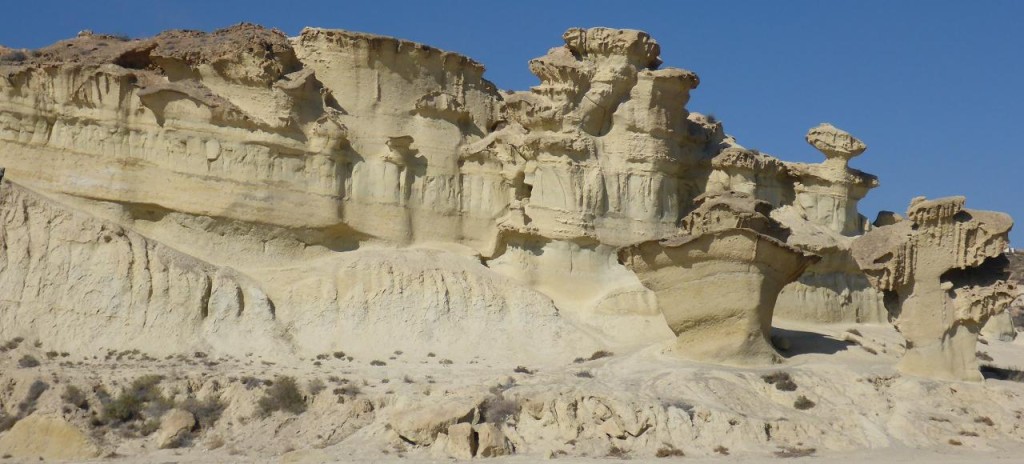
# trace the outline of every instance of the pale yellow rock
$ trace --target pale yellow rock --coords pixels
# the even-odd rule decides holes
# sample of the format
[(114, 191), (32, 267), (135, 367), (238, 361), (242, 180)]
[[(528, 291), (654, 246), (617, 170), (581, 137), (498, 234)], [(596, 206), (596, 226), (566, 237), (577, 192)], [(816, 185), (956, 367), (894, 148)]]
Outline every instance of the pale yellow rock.
[(471, 459), (477, 454), (478, 446), (477, 435), (471, 423), (459, 423), (447, 427), (447, 436), (446, 451), (449, 456), (458, 459)]
[(158, 448), (174, 448), (182, 445), (182, 441), (193, 429), (196, 425), (196, 419), (190, 412), (179, 409), (172, 409), (160, 417), (160, 427), (154, 436), (154, 440)]
[(85, 460), (98, 457), (101, 451), (86, 433), (61, 418), (35, 414), (20, 420), (8, 431), (0, 437), (0, 453), (17, 459), (30, 460), (42, 459), (49, 460)]
[(483, 458), (495, 457), (508, 455), (513, 453), (511, 446), (505, 435), (499, 427), (492, 423), (483, 423), (475, 426), (478, 444), (475, 456)]
[(1001, 256), (1008, 243), (1008, 233), (1013, 223), (1006, 214), (965, 209), (964, 197), (951, 197), (929, 200), (919, 197), (912, 201), (905, 220), (873, 230), (854, 242), (853, 255), (874, 286), (898, 296), (895, 325), (906, 338), (907, 350), (898, 366), (902, 372), (919, 376), (953, 380), (982, 380), (975, 355), (978, 333), (992, 315), (1004, 311), (1017, 295), (1013, 285), (1007, 282), (1006, 261)]
[[(443, 400), (429, 404), (401, 404), (390, 414), (388, 425), (403, 439), (417, 444), (426, 445), (432, 443), (439, 434), (447, 430), (456, 423), (476, 420), (478, 414), (476, 408), (478, 401), (471, 398), (454, 398)], [(453, 440), (451, 432), (447, 433), (448, 440)]]
[(769, 340), (773, 313), (777, 296), (782, 287), (796, 279), (817, 257), (800, 252), (780, 241), (788, 231), (768, 217), (771, 206), (744, 194), (732, 193), (704, 198), (700, 206), (684, 220), (684, 235), (659, 241), (646, 242), (623, 250), (619, 255), (624, 264), (638, 274), (642, 281), (657, 294), (662, 313), (677, 338), (671, 353), (696, 360), (732, 364), (774, 363), (781, 360)]

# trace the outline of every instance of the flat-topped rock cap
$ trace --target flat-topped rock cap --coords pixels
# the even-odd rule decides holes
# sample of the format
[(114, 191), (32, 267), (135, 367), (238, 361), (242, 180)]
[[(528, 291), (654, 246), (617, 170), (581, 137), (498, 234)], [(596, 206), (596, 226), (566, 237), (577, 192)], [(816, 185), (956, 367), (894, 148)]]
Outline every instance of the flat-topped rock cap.
[(835, 158), (850, 159), (859, 155), (865, 151), (867, 147), (864, 143), (847, 132), (840, 129), (828, 123), (823, 123), (809, 130), (805, 137), (806, 141), (824, 154), (828, 159)]
[(606, 56), (613, 55), (622, 55), (628, 58), (635, 64), (650, 69), (656, 69), (661, 63), (660, 56), (660, 45), (644, 31), (628, 29), (616, 29), (600, 27), (586, 29), (580, 28), (572, 28), (563, 33), (563, 39), (566, 45), (574, 54), (585, 55), (593, 54)]

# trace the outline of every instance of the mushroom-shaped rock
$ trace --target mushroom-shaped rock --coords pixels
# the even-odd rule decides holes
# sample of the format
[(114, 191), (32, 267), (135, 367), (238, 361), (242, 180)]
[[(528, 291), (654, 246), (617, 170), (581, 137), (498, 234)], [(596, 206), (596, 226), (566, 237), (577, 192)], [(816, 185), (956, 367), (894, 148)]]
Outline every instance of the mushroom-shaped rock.
[(771, 323), (776, 299), (783, 286), (795, 280), (808, 265), (817, 260), (816, 256), (804, 253), (783, 243), (787, 230), (769, 217), (770, 205), (743, 194), (728, 192), (709, 197), (698, 197), (699, 207), (683, 220), (683, 234), (663, 240), (643, 242), (620, 251), (620, 261), (635, 272), (646, 286), (655, 292), (660, 308), (677, 339), (670, 353), (700, 361), (739, 365), (780, 362), (780, 357), (769, 342)]
[(964, 197), (948, 197), (934, 200), (914, 199), (907, 213), (907, 219), (872, 230), (854, 242), (852, 248), (853, 256), (873, 286), (883, 291), (894, 293), (898, 302), (894, 312), (896, 328), (906, 337), (907, 350), (899, 364), (900, 371), (911, 375), (950, 380), (981, 380), (976, 358), (976, 344), (979, 331), (990, 317), (1005, 309), (1014, 299), (1014, 288), (1007, 280), (1006, 261), (1002, 254), (1007, 245), (1012, 219), (1006, 214), (965, 209)]
[(829, 123), (822, 123), (808, 131), (805, 138), (807, 142), (823, 153), (828, 160), (837, 159), (841, 160), (844, 164), (850, 159), (859, 155), (865, 151), (867, 147), (864, 143), (847, 132), (837, 128)]

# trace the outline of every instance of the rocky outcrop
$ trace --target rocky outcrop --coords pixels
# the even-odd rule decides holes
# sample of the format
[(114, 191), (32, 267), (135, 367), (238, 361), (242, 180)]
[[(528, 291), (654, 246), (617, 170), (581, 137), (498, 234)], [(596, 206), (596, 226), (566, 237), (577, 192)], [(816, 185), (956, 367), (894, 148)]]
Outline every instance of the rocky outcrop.
[(779, 362), (780, 358), (770, 343), (771, 322), (777, 296), (782, 287), (796, 279), (805, 268), (817, 259), (785, 244), (787, 230), (769, 217), (770, 205), (743, 194), (733, 193), (698, 198), (700, 206), (683, 220), (683, 235), (659, 241), (645, 242), (623, 250), (619, 258), (657, 295), (662, 312), (677, 338), (673, 353), (696, 360), (735, 364)]
[(898, 302), (895, 310), (896, 326), (906, 338), (906, 351), (899, 365), (901, 372), (920, 376), (957, 380), (982, 380), (975, 355), (978, 333), (990, 317), (1005, 309), (1017, 294), (1007, 281), (1006, 260), (1002, 255), (1008, 244), (1008, 233), (1013, 224), (1009, 216), (1001, 213), (964, 209), (964, 197), (952, 197), (929, 200), (919, 197), (912, 201), (905, 220), (873, 230), (854, 242), (853, 255), (873, 285), (880, 290), (893, 293)]
[(793, 180), (794, 202), (773, 212), (773, 216), (793, 230), (787, 243), (822, 257), (802, 274), (799, 279), (786, 287), (779, 296), (777, 315), (781, 318), (802, 321), (830, 323), (842, 322), (865, 323), (887, 323), (887, 312), (882, 294), (871, 286), (851, 256), (850, 247), (854, 237), (863, 234), (868, 228), (867, 220), (858, 212), (857, 204), (878, 182), (876, 177), (848, 167), (849, 161), (866, 150), (866, 145), (850, 134), (827, 123), (811, 128), (804, 139), (826, 157), (822, 164), (789, 163), (788, 168)]
[[(487, 356), (499, 363), (560, 362), (587, 351), (654, 344), (700, 333), (663, 316), (681, 308), (672, 292), (695, 293), (700, 280), (727, 270), (750, 278), (736, 284), (750, 295), (709, 307), (709, 326), (724, 330), (721, 314), (740, 319), (719, 359), (775, 357), (764, 339), (772, 314), (812, 322), (884, 322), (887, 313), (882, 293), (871, 286), (848, 252), (852, 239), (870, 229), (856, 207), (878, 179), (848, 166), (867, 147), (853, 136), (826, 123), (811, 130), (806, 139), (827, 157), (822, 164), (791, 163), (739, 145), (713, 116), (690, 112), (686, 105), (701, 81), (692, 71), (661, 66), (659, 43), (642, 31), (601, 28), (567, 30), (561, 44), (528, 64), (541, 83), (525, 91), (500, 91), (484, 77), (484, 67), (468, 57), (397, 38), (307, 27), (295, 38), (250, 23), (211, 32), (171, 31), (135, 41), (89, 32), (38, 50), (0, 56), (0, 163), (7, 167), (3, 208), (6, 249), (0, 265), (0, 335), (36, 334), (60, 338), (82, 350), (133, 349), (156, 338), (167, 352), (200, 350), (298, 357), (339, 350), (370, 357), (405, 349), (448, 350), (451, 357)], [(619, 249), (641, 243), (649, 261), (640, 276), (618, 262)], [(689, 288), (641, 282), (647, 272), (688, 273)], [(776, 286), (794, 279), (810, 253), (822, 257), (776, 298)], [(677, 237), (683, 219), (691, 239)], [(672, 260), (696, 263), (691, 271)]]
[(0, 295), (0, 337), (32, 334), (49, 341), (52, 348), (65, 350), (142, 349), (164, 355), (205, 349), (271, 354), (288, 352), (276, 321), (274, 304), (254, 281), (233, 270), (207, 263), (151, 240), (131, 230), (64, 206), (5, 179), (0, 187)]

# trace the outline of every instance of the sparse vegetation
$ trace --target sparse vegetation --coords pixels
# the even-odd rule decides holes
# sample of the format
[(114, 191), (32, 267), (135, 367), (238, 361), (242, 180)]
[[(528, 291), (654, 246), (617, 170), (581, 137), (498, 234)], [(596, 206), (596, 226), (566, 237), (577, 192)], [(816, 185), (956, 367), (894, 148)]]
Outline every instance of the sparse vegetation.
[(515, 400), (506, 398), (500, 388), (492, 388), (492, 395), (482, 402), (479, 408), (484, 422), (497, 424), (501, 424), (518, 417), (521, 408), (519, 402)]
[(337, 351), (333, 353), (333, 357), (337, 359), (341, 359), (345, 358), (346, 354), (342, 351)]
[(677, 449), (673, 445), (669, 444), (658, 449), (656, 453), (656, 457), (660, 458), (673, 457), (680, 457), (685, 456), (682, 450)]
[(177, 407), (191, 413), (194, 417), (200, 429), (207, 429), (212, 428), (221, 416), (226, 406), (219, 396), (214, 395), (201, 400), (194, 398), (189, 398), (180, 403)]
[(297, 415), (305, 412), (306, 408), (305, 401), (299, 389), (296, 381), (294, 377), (284, 376), (279, 376), (266, 391), (264, 396), (258, 402), (259, 414), (264, 417), (269, 415), (277, 411), (284, 411)]
[(730, 454), (728, 448), (721, 445), (718, 445), (713, 451), (721, 455), (727, 456)]
[(370, 362), (371, 367), (372, 366), (385, 366), (387, 363), (383, 361), (378, 360), (374, 360)]
[(49, 389), (49, 384), (41, 380), (35, 380), (30, 386), (25, 398), (22, 402), (18, 404), (19, 416), (24, 417), (32, 413), (35, 409), (36, 403), (45, 391)]
[(102, 417), (103, 423), (116, 426), (148, 418), (157, 418), (172, 406), (171, 402), (163, 396), (159, 385), (164, 377), (157, 375), (146, 375), (135, 380), (114, 399), (105, 403)]
[(962, 442), (958, 440), (954, 439), (949, 439), (948, 442), (948, 444), (955, 446), (962, 446)]
[(787, 447), (783, 447), (782, 449), (774, 453), (776, 457), (787, 458), (795, 458), (811, 456), (816, 452), (816, 448), (805, 448)]
[(27, 354), (19, 359), (18, 363), (19, 367), (24, 368), (32, 368), (40, 366), (40, 362), (33, 356)]
[(90, 408), (86, 394), (79, 388), (73, 385), (66, 385), (61, 397), (63, 402), (78, 409), (87, 410)]
[(451, 360), (446, 358), (439, 361), (439, 364), (446, 366), (449, 366), (455, 363)]
[(762, 376), (763, 381), (768, 384), (774, 385), (777, 390), (782, 391), (795, 391), (798, 387), (796, 383), (792, 379), (789, 373), (783, 372), (782, 371)]
[(20, 50), (16, 50), (0, 55), (0, 62), (22, 62), (28, 59), (28, 55), (24, 52)]
[(583, 370), (585, 371), (580, 371), (575, 373), (575, 376), (581, 378), (593, 378), (593, 374), (588, 370)]
[(310, 380), (307, 385), (308, 390), (311, 396), (316, 396), (321, 392), (326, 389), (326, 385), (322, 380), (314, 378)]
[(614, 445), (612, 445), (609, 450), (607, 454), (608, 457), (612, 457), (616, 458), (623, 459), (628, 457), (628, 453), (624, 450)]
[(521, 366), (517, 366), (514, 370), (515, 373), (519, 373), (531, 375), (535, 373), (535, 371), (528, 368), (520, 365)]
[(801, 410), (805, 410), (810, 409), (816, 406), (815, 402), (802, 395), (801, 395), (794, 401), (794, 408)]

